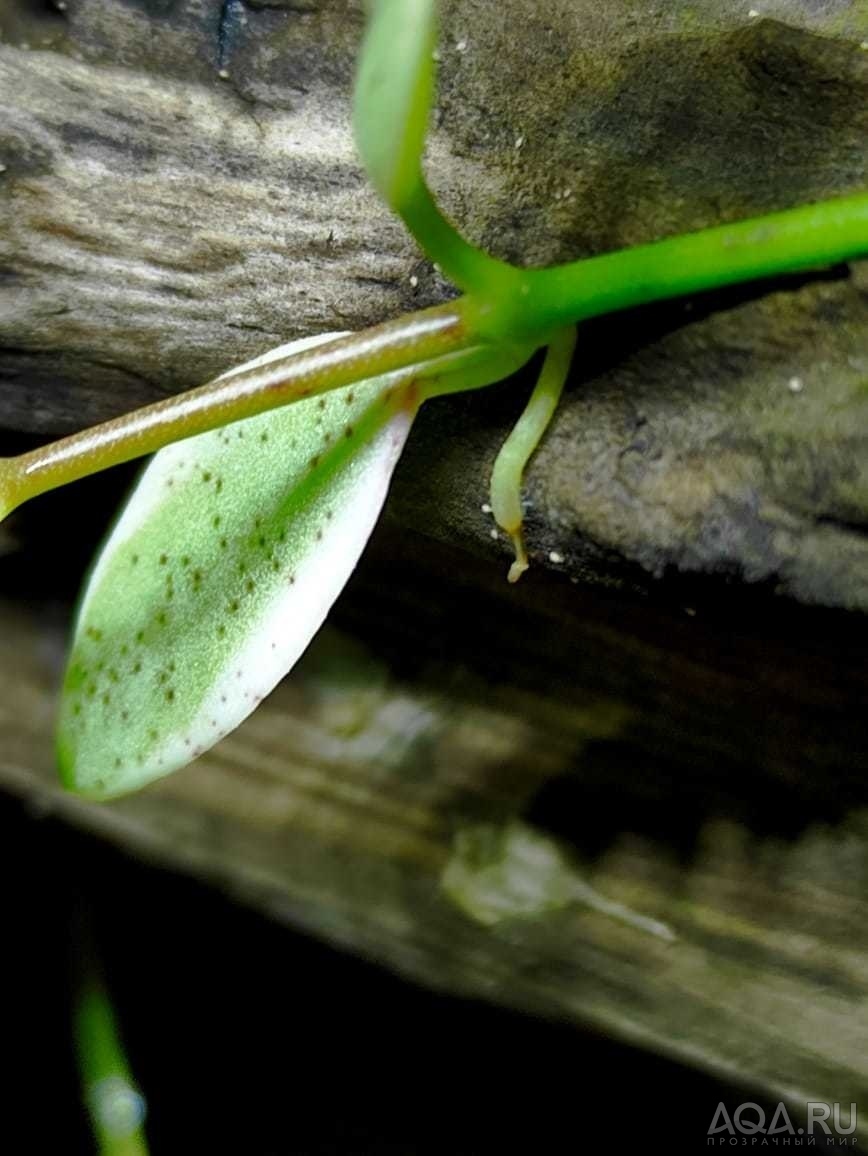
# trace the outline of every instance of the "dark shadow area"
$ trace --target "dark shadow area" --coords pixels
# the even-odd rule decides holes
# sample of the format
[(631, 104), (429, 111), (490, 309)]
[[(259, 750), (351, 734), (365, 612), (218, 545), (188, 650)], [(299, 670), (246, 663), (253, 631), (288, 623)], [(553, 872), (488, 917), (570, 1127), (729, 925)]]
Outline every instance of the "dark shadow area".
[(676, 768), (624, 742), (598, 742), (585, 749), (574, 774), (557, 777), (544, 784), (523, 814), (523, 820), (571, 845), (585, 862), (595, 862), (627, 831), (662, 845), (685, 868), (696, 861), (700, 835), (712, 820), (733, 822), (756, 834), (757, 841), (795, 842), (820, 823), (835, 827), (845, 820), (853, 804), (833, 791), (810, 803), (797, 793), (766, 785), (741, 797), (712, 788), (704, 791), (700, 784), (681, 784)]
[(131, 1063), (149, 1102), (149, 1133), (153, 1156), (206, 1152), (267, 1156), (486, 1156), (490, 1153), (579, 1151), (591, 1144), (638, 1152), (653, 1136), (676, 1151), (700, 1151), (719, 1102), (731, 1112), (753, 1094), (598, 1036), (480, 1004), (436, 995), (273, 924), (191, 880), (144, 866), (84, 835), (26, 813), (18, 802), (0, 802), (0, 844), (4, 879), (4, 1051), (9, 1065), (4, 1098), (7, 1133), (28, 1137), (16, 1152), (93, 1153), (80, 1109), (69, 1029), (69, 926), (74, 905), (89, 904)]
[(575, 773), (547, 783), (523, 816), (567, 839), (593, 859), (619, 831), (629, 830), (663, 843), (689, 862), (698, 831), (712, 816), (740, 821), (757, 835), (793, 839), (814, 823), (838, 824), (847, 811), (868, 805), (868, 678), (864, 658), (868, 645), (868, 623), (843, 612), (755, 600), (743, 588), (724, 598), (700, 600), (700, 610), (686, 615), (683, 605), (659, 603), (619, 591), (582, 589), (551, 573), (536, 569), (511, 588), (491, 566), (454, 550), (384, 528), (378, 535), (331, 619), (368, 643), (400, 675), (435, 693), (451, 675), (463, 695), (475, 696), (483, 710), (504, 688), (523, 688), (557, 702), (559, 710), (580, 712), (601, 696), (623, 704), (631, 714), (616, 738), (590, 742), (577, 756)]

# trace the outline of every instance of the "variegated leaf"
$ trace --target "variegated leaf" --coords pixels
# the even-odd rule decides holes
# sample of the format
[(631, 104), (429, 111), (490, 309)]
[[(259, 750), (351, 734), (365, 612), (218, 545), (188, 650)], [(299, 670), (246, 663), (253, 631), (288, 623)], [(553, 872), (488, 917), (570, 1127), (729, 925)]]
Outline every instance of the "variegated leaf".
[[(238, 725), (298, 660), (349, 577), (377, 519), (413, 416), (392, 375), (331, 392), (175, 444), (154, 455), (98, 557), (82, 598), (63, 690), (57, 752), (66, 785), (93, 798), (124, 794), (185, 765)], [(338, 335), (330, 334), (289, 344), (249, 364), (258, 364)]]

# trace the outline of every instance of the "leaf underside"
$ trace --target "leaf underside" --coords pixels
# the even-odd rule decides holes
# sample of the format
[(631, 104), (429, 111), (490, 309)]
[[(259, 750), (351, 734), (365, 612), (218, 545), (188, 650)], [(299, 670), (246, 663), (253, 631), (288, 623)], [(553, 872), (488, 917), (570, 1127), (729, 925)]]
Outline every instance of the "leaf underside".
[[(97, 559), (81, 601), (62, 694), (57, 751), (64, 784), (97, 799), (124, 794), (184, 766), (237, 726), (286, 674), (309, 643), (351, 573), (377, 519), (413, 415), (396, 403), (395, 374), (314, 397), (177, 443), (161, 451), (151, 460)], [(337, 336), (330, 334), (291, 343), (249, 364), (257, 364)]]

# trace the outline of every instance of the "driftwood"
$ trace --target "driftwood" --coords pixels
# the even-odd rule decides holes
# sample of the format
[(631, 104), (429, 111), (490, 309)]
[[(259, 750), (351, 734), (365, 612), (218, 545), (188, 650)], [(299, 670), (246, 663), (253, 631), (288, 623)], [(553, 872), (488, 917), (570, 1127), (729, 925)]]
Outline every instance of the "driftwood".
[[(133, 849), (206, 876), (275, 915), (432, 985), (583, 1023), (745, 1082), (770, 1099), (858, 1101), (867, 1081), (868, 985), (865, 609), (868, 604), (868, 268), (861, 264), (585, 326), (573, 385), (528, 478), (529, 540), (537, 566), (516, 591), (502, 583), (505, 555), (480, 507), (492, 458), (527, 384), (433, 404), (413, 432), (377, 542), (334, 620), (298, 669), (243, 729), (190, 769), (139, 796), (99, 809), (56, 788), (49, 734), (72, 592), (126, 476), (98, 480), (24, 510), (0, 530), (0, 777), (7, 786)], [(205, 380), (215, 372), (302, 332), (355, 327), (443, 298), (448, 289), (370, 192), (351, 152), (347, 104), (362, 12), (343, 4), (132, 6), (109, 0), (70, 0), (64, 11), (8, 10), (0, 62), (0, 422), (8, 451)], [(863, 7), (778, 0), (760, 21), (727, 0), (660, 5), (457, 1), (445, 5), (441, 95), (430, 176), (455, 220), (494, 251), (515, 260), (553, 261), (868, 186), (868, 30)]]
[[(585, 591), (541, 573), (519, 593), (509, 592), (490, 566), (383, 532), (329, 627), (291, 676), (244, 727), (192, 767), (139, 795), (100, 808), (61, 793), (55, 782), (50, 737), (66, 615), (7, 601), (0, 622), (0, 779), (8, 788), (133, 850), (207, 877), (273, 915), (434, 986), (585, 1024), (743, 1083), (756, 1095), (783, 1099), (804, 1116), (805, 1100), (860, 1103), (868, 1078), (868, 785), (864, 638), (826, 611), (759, 620), (747, 627), (743, 615), (692, 616)], [(635, 924), (594, 910), (588, 899), (628, 907)]]

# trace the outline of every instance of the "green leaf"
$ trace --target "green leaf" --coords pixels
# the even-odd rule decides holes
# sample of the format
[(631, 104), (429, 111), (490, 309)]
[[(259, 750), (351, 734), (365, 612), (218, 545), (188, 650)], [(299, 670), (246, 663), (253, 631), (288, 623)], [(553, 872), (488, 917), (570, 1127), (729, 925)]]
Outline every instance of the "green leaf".
[(434, 87), (433, 53), (436, 41), (436, 6), (433, 0), (376, 0), (366, 32), (355, 89), (354, 128), (357, 145), (371, 181), (390, 206), (400, 213), (416, 197), (421, 180), (421, 161)]
[[(318, 396), (175, 444), (159, 452), (150, 462), (103, 548), (83, 593), (63, 688), (58, 739), (60, 771), (66, 786), (91, 797), (106, 798), (132, 791), (187, 764), (238, 725), (290, 669), (311, 640), (352, 571), (376, 521), (414, 412), (397, 382), (407, 376), (392, 374)], [(337, 336), (329, 334), (280, 347), (249, 365), (256, 365)]]

